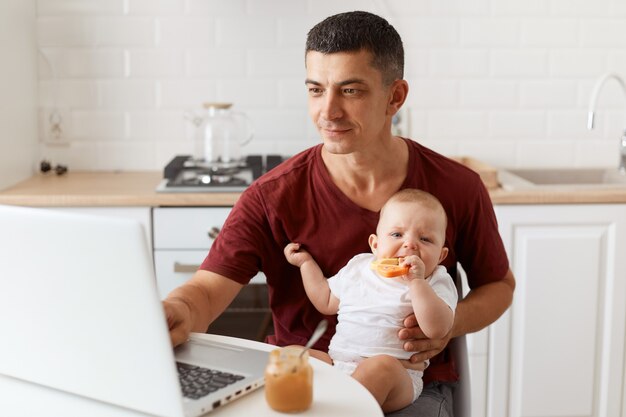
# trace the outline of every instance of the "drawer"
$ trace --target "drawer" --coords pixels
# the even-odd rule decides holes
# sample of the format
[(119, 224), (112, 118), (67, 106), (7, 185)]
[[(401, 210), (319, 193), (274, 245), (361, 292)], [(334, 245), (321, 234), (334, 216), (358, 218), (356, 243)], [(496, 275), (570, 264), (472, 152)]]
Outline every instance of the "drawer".
[[(155, 249), (209, 249), (232, 208), (228, 207), (212, 207), (208, 208), (153, 208), (153, 240)], [(203, 258), (196, 262), (201, 262)]]
[(158, 250), (154, 252), (154, 259), (158, 291), (162, 300), (174, 289), (181, 285), (189, 279), (197, 269), (207, 255), (207, 250), (183, 251), (168, 251)]
[[(156, 250), (154, 253), (154, 258), (158, 291), (162, 300), (173, 290), (188, 280), (199, 267), (205, 258), (208, 252), (207, 250)], [(259, 273), (251, 280), (250, 284), (262, 284), (266, 282), (264, 274)]]

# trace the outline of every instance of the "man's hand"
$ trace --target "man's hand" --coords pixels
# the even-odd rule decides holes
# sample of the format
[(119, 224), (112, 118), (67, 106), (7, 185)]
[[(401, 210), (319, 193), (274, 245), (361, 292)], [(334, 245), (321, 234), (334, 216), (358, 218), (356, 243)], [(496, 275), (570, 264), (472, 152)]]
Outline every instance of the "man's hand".
[(167, 299), (163, 301), (163, 306), (165, 313), (171, 341), (173, 348), (183, 343), (188, 340), (192, 325), (191, 310), (186, 303), (179, 299)]
[(450, 340), (452, 335), (450, 330), (447, 335), (440, 339), (431, 339), (427, 338), (418, 326), (415, 315), (411, 314), (404, 321), (405, 328), (401, 329), (398, 334), (399, 338), (405, 341), (403, 346), (405, 351), (412, 352), (417, 352), (409, 358), (411, 363), (420, 364), (430, 359), (438, 354), (446, 347)]
[(199, 269), (184, 285), (173, 290), (162, 303), (169, 330), (171, 342), (174, 347), (187, 341), (191, 332), (205, 332), (212, 321), (220, 315), (238, 294), (243, 285), (235, 281), (212, 272)]

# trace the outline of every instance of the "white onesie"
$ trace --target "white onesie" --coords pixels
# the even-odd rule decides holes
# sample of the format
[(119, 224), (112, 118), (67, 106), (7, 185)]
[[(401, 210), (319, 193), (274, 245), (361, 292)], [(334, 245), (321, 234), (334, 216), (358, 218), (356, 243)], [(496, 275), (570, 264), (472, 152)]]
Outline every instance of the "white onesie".
[[(328, 279), (332, 294), (339, 299), (338, 321), (335, 334), (331, 340), (329, 347), (329, 354), (337, 367), (351, 374), (363, 358), (385, 354), (401, 359), (407, 359), (414, 353), (405, 351), (397, 334), (407, 316), (413, 312), (407, 283), (400, 278), (383, 278), (370, 269), (370, 263), (376, 258), (370, 253), (355, 255), (335, 276)], [(457, 303), (457, 290), (452, 279), (443, 266), (438, 266), (427, 280), (437, 295), (454, 311)], [(414, 401), (422, 391), (422, 371), (406, 370), (413, 381)]]

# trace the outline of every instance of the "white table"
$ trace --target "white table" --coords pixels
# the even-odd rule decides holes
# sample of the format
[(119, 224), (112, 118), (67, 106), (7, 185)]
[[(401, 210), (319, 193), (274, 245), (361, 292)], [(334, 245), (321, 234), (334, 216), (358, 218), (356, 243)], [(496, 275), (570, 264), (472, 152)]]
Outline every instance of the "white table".
[[(335, 369), (330, 365), (311, 357), (310, 362), (314, 371), (313, 403), (310, 409), (305, 412), (296, 415), (301, 416), (333, 416), (350, 417), (383, 416), (381, 409), (371, 394), (359, 383), (349, 376)], [(264, 389), (260, 389), (252, 393), (220, 408), (210, 413), (211, 417), (239, 417), (244, 416), (267, 417), (284, 417), (290, 414), (276, 412), (269, 407), (265, 401)], [(275, 346), (242, 339), (234, 339), (229, 337), (212, 335), (201, 335), (215, 341), (224, 340), (269, 351), (276, 348)]]
[[(314, 371), (313, 405), (305, 412), (297, 414), (285, 414), (274, 411), (266, 404), (263, 388), (249, 394), (219, 408), (207, 415), (211, 417), (239, 417), (244, 416), (267, 417), (284, 417), (289, 415), (330, 417), (334, 416), (347, 417), (382, 417), (383, 413), (373, 397), (363, 386), (350, 377), (319, 360), (312, 358), (310, 361)], [(144, 414), (59, 392), (55, 390), (24, 382), (0, 375), (0, 415), (13, 417), (54, 416), (75, 417), (144, 417)], [(275, 346), (247, 340), (215, 335), (202, 334), (196, 336), (216, 341), (227, 341), (245, 346), (250, 346), (270, 352)]]

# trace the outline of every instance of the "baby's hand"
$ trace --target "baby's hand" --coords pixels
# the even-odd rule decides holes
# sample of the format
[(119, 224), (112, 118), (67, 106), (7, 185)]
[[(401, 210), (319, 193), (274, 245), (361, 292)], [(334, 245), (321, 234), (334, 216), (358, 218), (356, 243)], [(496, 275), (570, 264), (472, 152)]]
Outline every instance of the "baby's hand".
[(425, 266), (422, 260), (416, 255), (410, 255), (402, 259), (401, 265), (405, 266), (409, 266), (409, 270), (408, 274), (404, 275), (403, 279), (410, 281), (416, 279), (425, 279)]
[(298, 243), (290, 243), (284, 248), (284, 253), (286, 258), (289, 263), (295, 266), (300, 267), (307, 261), (312, 259), (311, 255), (305, 250), (300, 248), (301, 245)]

